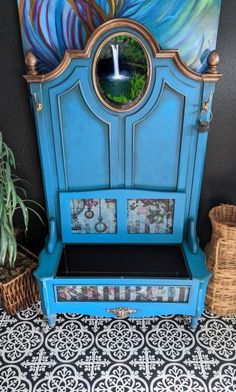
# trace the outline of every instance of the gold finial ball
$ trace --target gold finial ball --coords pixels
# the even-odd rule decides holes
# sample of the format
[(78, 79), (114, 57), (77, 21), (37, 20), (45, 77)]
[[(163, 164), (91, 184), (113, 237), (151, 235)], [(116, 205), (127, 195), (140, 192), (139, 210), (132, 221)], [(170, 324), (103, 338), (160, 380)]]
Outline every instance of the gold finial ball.
[(208, 65), (211, 67), (216, 67), (218, 66), (220, 61), (220, 57), (219, 53), (215, 50), (214, 50), (209, 54), (208, 59)]
[(27, 53), (25, 57), (25, 63), (27, 67), (35, 67), (37, 64), (37, 59), (35, 55), (30, 51), (28, 52)]
[(27, 69), (27, 73), (31, 75), (36, 75), (38, 73), (37, 70), (37, 59), (35, 55), (30, 51), (26, 54), (25, 58), (25, 62)]

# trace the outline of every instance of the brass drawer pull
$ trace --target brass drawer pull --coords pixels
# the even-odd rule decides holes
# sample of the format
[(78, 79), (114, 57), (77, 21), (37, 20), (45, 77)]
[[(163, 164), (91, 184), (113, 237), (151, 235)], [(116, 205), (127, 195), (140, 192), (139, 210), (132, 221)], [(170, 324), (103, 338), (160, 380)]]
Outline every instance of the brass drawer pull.
[(106, 310), (106, 311), (113, 314), (118, 318), (125, 318), (134, 313), (138, 312), (140, 310), (136, 309), (133, 309), (121, 307), (117, 307), (119, 308), (107, 309)]

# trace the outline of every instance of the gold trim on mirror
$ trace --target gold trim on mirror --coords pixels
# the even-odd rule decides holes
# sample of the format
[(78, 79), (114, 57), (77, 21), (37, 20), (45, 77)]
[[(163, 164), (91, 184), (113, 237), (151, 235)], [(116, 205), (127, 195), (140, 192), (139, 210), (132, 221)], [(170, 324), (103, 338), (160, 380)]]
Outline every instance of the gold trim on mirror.
[(41, 75), (31, 74), (24, 75), (24, 77), (28, 83), (43, 83), (54, 79), (64, 72), (69, 65), (72, 59), (77, 58), (89, 58), (93, 47), (99, 38), (104, 34), (114, 29), (120, 29), (120, 31), (125, 28), (129, 28), (143, 37), (148, 43), (153, 53), (154, 57), (159, 58), (171, 58), (175, 63), (177, 68), (185, 75), (195, 80), (207, 82), (215, 82), (219, 80), (222, 75), (221, 73), (206, 73), (200, 74), (190, 69), (181, 59), (177, 50), (161, 50), (155, 39), (149, 31), (139, 22), (126, 18), (116, 18), (118, 19), (113, 19), (106, 22), (97, 28), (91, 36), (84, 50), (66, 50), (64, 57), (59, 65), (52, 71), (46, 74)]

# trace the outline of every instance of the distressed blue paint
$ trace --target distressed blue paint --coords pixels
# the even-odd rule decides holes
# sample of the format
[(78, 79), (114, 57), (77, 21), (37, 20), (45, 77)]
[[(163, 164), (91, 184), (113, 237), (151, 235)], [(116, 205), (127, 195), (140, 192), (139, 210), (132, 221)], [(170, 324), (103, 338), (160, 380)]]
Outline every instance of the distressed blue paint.
[[(191, 196), (191, 200), (189, 216), (195, 220), (196, 223), (197, 217), (200, 195), (202, 179), (206, 152), (208, 136), (208, 132), (203, 133), (198, 133), (197, 148), (196, 152), (195, 165), (193, 180), (193, 187)], [(201, 112), (202, 102), (209, 102), (209, 110), (213, 109), (212, 108), (212, 99), (215, 87), (214, 83), (207, 83), (203, 85), (203, 89), (200, 107)]]
[[(147, 103), (138, 111), (126, 118), (126, 184), (129, 186), (140, 187), (149, 189), (148, 180), (151, 181), (151, 189), (164, 190), (181, 191), (185, 191), (187, 181), (192, 180), (193, 171), (194, 157), (198, 135), (196, 131), (198, 125), (199, 107), (201, 96), (202, 87), (201, 83), (191, 80), (176, 69), (173, 73), (173, 62), (169, 59), (155, 59), (154, 63), (156, 71), (153, 76), (155, 79), (155, 85), (149, 98)], [(138, 151), (144, 160), (145, 153), (148, 161), (148, 168), (152, 164), (148, 175), (139, 164), (141, 172), (137, 174)], [(140, 141), (140, 150), (135, 149), (136, 135), (138, 129), (144, 134), (144, 140), (147, 148), (143, 152), (141, 148), (143, 140)], [(162, 98), (167, 89), (172, 99), (170, 104), (162, 106)], [(150, 133), (156, 137), (155, 142), (147, 137)], [(154, 151), (154, 145), (158, 146), (155, 158)], [(181, 102), (182, 104), (177, 112), (177, 103)], [(153, 153), (149, 161), (150, 149)], [(141, 177), (139, 182), (135, 181), (140, 175)], [(177, 102), (173, 102), (173, 94)], [(171, 119), (175, 116), (175, 124)], [(163, 133), (167, 137), (160, 138)], [(181, 123), (181, 132), (179, 128)], [(168, 149), (166, 154), (166, 145)], [(181, 149), (181, 155), (178, 154)], [(165, 168), (164, 172), (161, 168)], [(176, 162), (176, 155), (178, 159)]]
[(198, 248), (199, 244), (199, 242), (196, 233), (196, 221), (195, 221), (191, 218), (190, 220), (189, 218), (188, 231), (188, 236), (187, 236), (190, 249), (193, 254), (197, 253)]
[[(45, 96), (49, 92), (50, 105), (52, 112), (56, 114), (50, 118), (55, 145), (57, 171), (60, 190), (64, 190), (106, 188), (118, 186), (118, 178), (119, 174), (118, 161), (118, 152), (116, 148), (118, 141), (118, 118), (111, 113), (107, 115), (100, 107), (100, 103), (90, 87), (89, 82), (89, 77), (91, 73), (90, 64), (89, 60), (85, 61), (73, 60), (73, 72), (66, 70), (59, 78), (59, 83), (54, 80), (44, 85)], [(79, 158), (76, 164), (74, 156)], [(90, 157), (90, 160), (86, 159), (86, 155)], [(82, 68), (77, 68), (79, 63)], [(83, 132), (86, 126), (86, 133)], [(107, 167), (109, 162), (110, 168)]]
[(73, 88), (59, 96), (60, 122), (61, 138), (64, 149), (63, 150), (66, 181), (68, 190), (87, 189), (91, 188), (92, 183), (94, 188), (109, 187), (109, 172), (108, 168), (109, 158), (109, 129), (108, 124), (102, 122), (99, 118), (92, 114), (85, 102), (79, 85), (75, 85)]
[[(175, 191), (177, 189), (178, 171), (182, 133), (182, 124), (184, 113), (184, 96), (175, 90), (173, 90), (165, 83), (160, 98), (154, 110), (147, 116), (143, 120), (139, 121), (133, 129), (133, 182), (133, 187), (138, 188), (143, 187), (148, 188), (171, 190)], [(161, 169), (165, 166), (165, 172)], [(148, 173), (146, 168), (148, 165)]]
[[(210, 276), (205, 266), (205, 255), (199, 247), (196, 235), (190, 222), (196, 222), (207, 141), (207, 133), (198, 134), (198, 120), (203, 101), (209, 101), (210, 108), (214, 84), (194, 80), (180, 72), (171, 58), (153, 58), (149, 45), (140, 34), (136, 34), (143, 42), (151, 57), (152, 78), (150, 88), (142, 102), (128, 112), (117, 113), (105, 107), (96, 95), (91, 79), (91, 69), (93, 56), (99, 44), (110, 33), (106, 32), (104, 36), (99, 37), (92, 50), (91, 58), (83, 59), (74, 58), (63, 73), (53, 80), (40, 84), (31, 83), (31, 94), (36, 93), (39, 101), (44, 104), (42, 112), (35, 112), (47, 207), (49, 220), (55, 219), (57, 232), (52, 230), (51, 240), (40, 254), (40, 264), (35, 274), (38, 280), (45, 313), (49, 316), (59, 312), (76, 312), (104, 316), (111, 316), (106, 309), (111, 307), (124, 306), (138, 308), (139, 312), (134, 317), (171, 313), (188, 314), (193, 317), (193, 327), (202, 313), (207, 282)], [(181, 247), (191, 273), (191, 279), (121, 278), (57, 278), (56, 273), (64, 243), (142, 243), (169, 244), (178, 243)], [(187, 303), (127, 303), (119, 302), (105, 303), (89, 302), (57, 303), (55, 295), (55, 285), (64, 284), (93, 285), (97, 284), (124, 285), (186, 285), (191, 289)], [(129, 234), (127, 230), (127, 199), (175, 199), (175, 207), (173, 232), (168, 234)], [(110, 234), (84, 234), (72, 233), (69, 203), (71, 198), (94, 199), (117, 199), (117, 232)]]
[(57, 236), (56, 223), (54, 218), (51, 218), (49, 221), (49, 230), (48, 247), (48, 251), (49, 253), (53, 253), (57, 240)]
[[(54, 144), (53, 137), (50, 125), (51, 119), (49, 110), (43, 110), (38, 112), (35, 110), (36, 129), (37, 133), (41, 166), (45, 197), (46, 206), (48, 214), (48, 222), (51, 219), (55, 219), (57, 223), (57, 229), (60, 230), (59, 207), (57, 200), (58, 179), (56, 175), (56, 163), (54, 157)], [(39, 84), (32, 84), (30, 87), (32, 102), (34, 102), (34, 97), (35, 93), (39, 102), (43, 104), (43, 109), (50, 106), (48, 99), (47, 94), (43, 94), (42, 90), (42, 86)]]

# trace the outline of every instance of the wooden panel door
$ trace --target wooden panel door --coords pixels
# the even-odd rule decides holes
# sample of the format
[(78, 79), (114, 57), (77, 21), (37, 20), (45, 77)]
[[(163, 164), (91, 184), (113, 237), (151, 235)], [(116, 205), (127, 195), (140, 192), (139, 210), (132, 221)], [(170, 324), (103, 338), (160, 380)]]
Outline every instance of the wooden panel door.
[(126, 164), (125, 183), (127, 187), (142, 189), (149, 189), (163, 191), (186, 191), (188, 183), (188, 177), (192, 176), (198, 132), (197, 131), (198, 111), (201, 93), (201, 84), (197, 82), (179, 75), (179, 71), (177, 70), (172, 62), (164, 64), (160, 63), (156, 68), (156, 78), (152, 93), (146, 105), (137, 112), (127, 117), (126, 122)]

